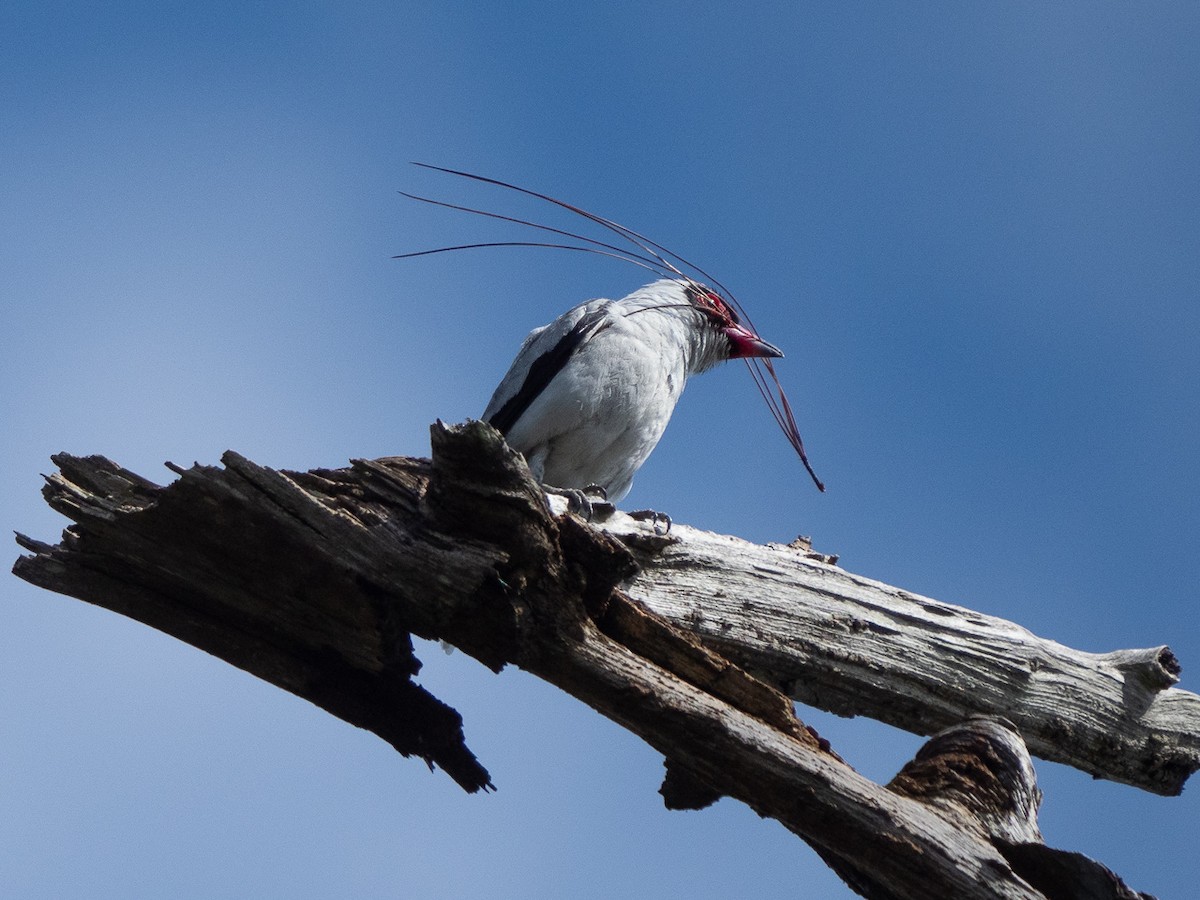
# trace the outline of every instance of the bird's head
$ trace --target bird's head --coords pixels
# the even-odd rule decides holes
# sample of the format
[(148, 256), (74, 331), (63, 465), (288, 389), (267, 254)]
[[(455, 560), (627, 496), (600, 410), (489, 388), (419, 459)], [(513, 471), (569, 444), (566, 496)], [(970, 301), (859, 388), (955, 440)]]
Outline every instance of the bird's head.
[[(670, 333), (675, 333), (684, 349), (690, 375), (703, 372), (722, 362), (734, 359), (744, 359), (748, 362), (778, 358), (784, 355), (781, 350), (761, 338), (739, 313), (735, 305), (725, 300), (718, 292), (695, 280), (682, 276), (648, 284), (620, 302), (627, 307), (626, 316), (657, 311), (657, 321)], [(682, 334), (674, 330), (683, 325)]]
[(728, 359), (749, 358), (781, 358), (784, 354), (778, 348), (762, 339), (751, 329), (742, 323), (735, 309), (716, 292), (697, 282), (690, 282), (682, 288), (689, 304), (703, 315), (707, 324), (725, 336), (729, 344)]

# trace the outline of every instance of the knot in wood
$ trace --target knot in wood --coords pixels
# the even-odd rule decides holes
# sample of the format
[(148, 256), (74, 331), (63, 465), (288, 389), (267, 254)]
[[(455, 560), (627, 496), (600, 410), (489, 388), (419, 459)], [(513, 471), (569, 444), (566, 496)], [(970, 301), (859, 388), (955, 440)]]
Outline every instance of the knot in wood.
[(1012, 723), (1003, 718), (976, 717), (934, 735), (892, 781), (889, 788), (908, 797), (944, 806), (949, 802), (967, 814), (970, 822), (990, 837), (1019, 842), (1042, 841), (1036, 818), (1042, 797), (1027, 748)]

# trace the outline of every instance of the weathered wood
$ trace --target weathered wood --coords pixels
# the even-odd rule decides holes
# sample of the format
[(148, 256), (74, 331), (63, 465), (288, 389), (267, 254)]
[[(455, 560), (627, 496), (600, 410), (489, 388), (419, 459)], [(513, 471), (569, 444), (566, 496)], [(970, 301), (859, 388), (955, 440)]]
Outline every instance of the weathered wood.
[(1037, 636), (1010, 622), (921, 596), (852, 573), (814, 558), (805, 545), (759, 544), (676, 525), (667, 540), (649, 541), (639, 524), (619, 514), (603, 527), (629, 542), (642, 567), (623, 587), (649, 608), (696, 633), (707, 645), (778, 686), (798, 701), (841, 715), (865, 715), (918, 734), (930, 734), (974, 715), (1004, 716), (1014, 723), (1035, 755), (1082, 769), (1090, 774), (1168, 795), (1177, 795), (1190, 775), (1200, 767), (1200, 696), (1174, 688), (1181, 667), (1168, 647), (1095, 654), (1079, 651)]
[[(665, 618), (640, 606), (620, 585), (635, 589), (656, 564), (680, 565), (679, 547), (643, 530), (620, 539), (569, 517), (553, 517), (523, 463), (487, 425), (433, 428), (433, 460), (358, 461), (350, 469), (281, 474), (226, 453), (224, 469), (196, 466), (162, 489), (100, 458), (55, 457), (62, 472), (48, 479), (46, 499), (74, 521), (58, 547), (18, 537), (34, 555), (20, 559), (13, 570), (27, 580), (119, 611), (180, 637), (384, 737), (402, 752), (441, 766), (469, 791), (489, 786), (491, 778), (465, 747), (458, 716), (410, 681), (419, 667), (408, 634), (447, 639), (495, 669), (511, 661), (566, 690), (642, 737), (672, 762), (664, 793), (696, 806), (723, 794), (740, 799), (803, 837), (861, 894), (874, 898), (1133, 896), (1114, 878), (1112, 894), (1065, 894), (1031, 886), (1046, 866), (1064, 858), (1039, 844), (1028, 757), (1019, 735), (1003, 722), (971, 723), (951, 741), (950, 763), (931, 749), (886, 789), (856, 774), (798, 721), (784, 696)], [(1155, 656), (1123, 654), (1108, 661), (1114, 671), (1153, 673)], [(991, 773), (985, 790), (961, 791), (964, 777)], [(647, 566), (639, 576), (628, 546), (638, 546)], [(789, 568), (773, 562), (759, 578)]]
[(1108, 868), (1082, 855), (1045, 846), (1036, 819), (1042, 796), (1025, 746), (1010, 722), (1000, 719), (974, 718), (933, 736), (888, 786), (892, 791), (933, 805), (964, 828), (981, 830), (1023, 880), (1052, 900), (1152, 900), (1149, 895), (1131, 890)]
[[(461, 716), (410, 680), (419, 668), (407, 629), (397, 625), (385, 595), (365, 589), (355, 562), (387, 569), (395, 555), (371, 550), (391, 544), (386, 536), (413, 510), (397, 503), (392, 519), (372, 530), (339, 509), (335, 480), (329, 507), (314, 500), (288, 478), (227, 453), (225, 469), (195, 466), (168, 488), (160, 488), (101, 457), (54, 456), (61, 473), (50, 476), (44, 492), (51, 506), (77, 522), (56, 548), (18, 534), (18, 543), (37, 555), (18, 560), (13, 572), (33, 583), (117, 611), (200, 648), (384, 738), (403, 754), (418, 756), (441, 767), (468, 791), (491, 787), (489, 775), (463, 743)], [(488, 556), (477, 562), (467, 546), (436, 548), (417, 543), (409, 567), (419, 588), (433, 570), (450, 591), (466, 589), (457, 577), (465, 557), (477, 566), (491, 564)], [(428, 474), (411, 482), (412, 467), (402, 463), (389, 469), (387, 486), (423, 486)]]

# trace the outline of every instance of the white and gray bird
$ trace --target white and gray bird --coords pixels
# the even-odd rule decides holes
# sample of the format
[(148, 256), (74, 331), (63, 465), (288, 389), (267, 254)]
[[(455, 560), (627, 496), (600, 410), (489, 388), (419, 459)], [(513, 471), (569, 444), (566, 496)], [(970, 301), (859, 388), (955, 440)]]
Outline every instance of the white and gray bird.
[(509, 445), (523, 454), (534, 477), (550, 489), (575, 494), (598, 485), (611, 503), (627, 495), (635, 474), (660, 440), (688, 378), (733, 358), (778, 358), (784, 354), (740, 322), (737, 313), (720, 295), (699, 283), (682, 277), (655, 281), (619, 300), (595, 299), (576, 306), (547, 325), (531, 331), (489, 403), (482, 417), (505, 435)]
[[(504, 181), (419, 162), (421, 168), (508, 190), (563, 209), (610, 233), (609, 241), (500, 213), (402, 192), (415, 201), (532, 229), (553, 237), (547, 240), (490, 240), (398, 254), (405, 259), (482, 248), (536, 248), (590, 253), (623, 261), (663, 276), (620, 300), (594, 299), (573, 308), (549, 324), (530, 333), (482, 415), (526, 458), (532, 473), (550, 493), (566, 494), (572, 507), (591, 517), (594, 496), (614, 504), (628, 494), (634, 475), (659, 442), (689, 376), (731, 359), (743, 359), (772, 415), (820, 492), (826, 490), (809, 463), (791, 407), (771, 362), (784, 354), (756, 334), (741, 306), (728, 291), (702, 269), (649, 238), (614, 221), (548, 195)], [(684, 273), (686, 268), (720, 288), (725, 297)], [(657, 529), (670, 518), (645, 510)]]

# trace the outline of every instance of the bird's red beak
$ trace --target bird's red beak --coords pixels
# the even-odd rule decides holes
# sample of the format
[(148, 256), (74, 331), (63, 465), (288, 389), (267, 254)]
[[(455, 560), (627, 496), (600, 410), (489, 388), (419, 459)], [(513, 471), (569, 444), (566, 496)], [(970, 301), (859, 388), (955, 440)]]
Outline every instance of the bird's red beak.
[(732, 351), (730, 355), (730, 359), (743, 358), (780, 358), (784, 356), (783, 352), (773, 345), (761, 339), (757, 335), (738, 324), (733, 324), (726, 327), (724, 331), (730, 342)]

